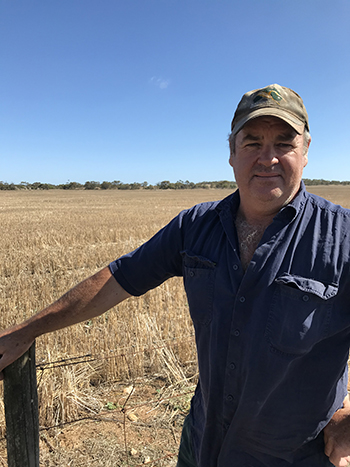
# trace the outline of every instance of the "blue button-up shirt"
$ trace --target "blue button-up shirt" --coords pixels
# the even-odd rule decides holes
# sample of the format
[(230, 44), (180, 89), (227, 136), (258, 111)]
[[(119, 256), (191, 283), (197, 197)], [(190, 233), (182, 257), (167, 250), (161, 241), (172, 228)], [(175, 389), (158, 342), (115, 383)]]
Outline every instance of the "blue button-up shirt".
[(347, 363), (350, 340), (350, 279), (349, 270), (350, 248), (350, 211), (306, 192), (304, 184), (293, 201), (279, 212), (266, 230), (246, 271), (242, 270), (235, 221), (239, 200), (238, 190), (222, 201), (200, 204), (181, 213), (149, 241), (133, 252), (118, 259), (110, 265), (111, 272), (123, 288), (132, 295), (140, 295), (172, 276), (183, 276), (191, 315), (195, 329), (199, 369), (199, 382), (191, 405), (192, 441), (199, 467), (266, 466), (281, 466), (294, 465), (311, 467), (331, 464), (323, 453), (322, 430), (347, 395)]

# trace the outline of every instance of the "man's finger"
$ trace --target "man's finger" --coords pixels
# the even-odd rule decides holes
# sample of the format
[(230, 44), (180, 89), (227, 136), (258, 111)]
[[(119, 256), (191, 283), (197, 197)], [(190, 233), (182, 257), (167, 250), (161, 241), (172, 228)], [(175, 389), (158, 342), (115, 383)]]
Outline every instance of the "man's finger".
[(16, 357), (15, 359), (8, 358), (7, 354), (0, 356), (0, 372), (2, 376), (2, 378), (0, 375), (0, 381), (4, 379), (3, 374), (3, 370), (8, 366), (15, 361)]
[(339, 463), (339, 467), (346, 467), (350, 465), (350, 456), (345, 456), (347, 457), (341, 457)]
[[(348, 467), (350, 464), (350, 456), (346, 456), (342, 457), (341, 455), (337, 454), (336, 450), (332, 450), (329, 456), (328, 456), (330, 461), (334, 466), (339, 467)], [(326, 449), (325, 452), (327, 456), (328, 454), (326, 453)]]

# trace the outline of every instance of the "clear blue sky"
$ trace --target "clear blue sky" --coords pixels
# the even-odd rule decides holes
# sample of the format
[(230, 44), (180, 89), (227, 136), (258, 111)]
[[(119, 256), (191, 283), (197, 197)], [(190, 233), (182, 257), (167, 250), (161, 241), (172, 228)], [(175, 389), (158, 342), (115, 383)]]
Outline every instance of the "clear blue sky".
[(350, 180), (350, 0), (38, 0), (0, 0), (0, 145), (1, 163), (0, 180), (10, 183), (33, 182), (65, 183), (69, 180), (83, 183), (88, 180), (156, 183), (163, 180), (176, 181), (180, 179), (193, 181), (233, 179), (232, 171), (228, 163), (227, 137), (235, 107), (244, 92), (276, 82), (294, 89), (302, 96), (309, 114), (312, 142), (304, 178)]

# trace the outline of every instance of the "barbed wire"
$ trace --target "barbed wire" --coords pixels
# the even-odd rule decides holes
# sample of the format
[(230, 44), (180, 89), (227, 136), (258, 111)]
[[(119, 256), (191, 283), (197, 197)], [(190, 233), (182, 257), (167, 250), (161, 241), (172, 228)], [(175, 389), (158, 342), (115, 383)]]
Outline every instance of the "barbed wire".
[[(115, 358), (126, 357), (127, 352), (123, 351), (125, 352), (114, 355), (102, 356), (97, 356), (91, 353), (86, 354), (78, 356), (70, 357), (50, 362), (45, 362), (37, 363), (35, 367), (39, 370), (42, 370), (58, 368), (68, 366), (76, 365), (82, 363), (88, 363), (94, 361), (103, 360), (107, 360)], [(140, 350), (136, 350), (131, 346), (118, 348), (110, 351), (111, 352), (119, 352), (123, 349), (127, 349), (134, 355), (148, 351), (159, 350), (167, 347), (166, 343), (173, 342), (179, 340), (183, 343), (192, 340), (194, 336), (194, 333), (190, 333), (186, 338), (180, 337), (173, 337), (162, 341), (162, 345), (145, 347)]]

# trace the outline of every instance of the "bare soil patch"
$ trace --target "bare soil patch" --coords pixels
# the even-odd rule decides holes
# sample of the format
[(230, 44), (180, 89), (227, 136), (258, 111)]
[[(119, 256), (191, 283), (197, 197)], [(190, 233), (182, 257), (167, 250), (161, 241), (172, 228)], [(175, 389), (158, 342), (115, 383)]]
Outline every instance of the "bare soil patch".
[[(148, 380), (142, 378), (130, 385), (121, 382), (104, 385), (96, 389), (96, 396), (105, 404), (97, 414), (82, 412), (80, 419), (53, 427), (40, 427), (40, 466), (46, 467), (63, 466), (77, 467), (82, 466), (120, 467), (124, 466), (133, 467), (149, 465), (158, 467), (175, 466), (183, 422), (189, 408), (194, 386), (189, 384), (168, 386), (162, 377)], [(0, 441), (0, 465), (6, 465), (6, 438)]]

